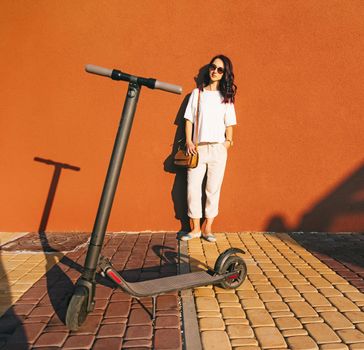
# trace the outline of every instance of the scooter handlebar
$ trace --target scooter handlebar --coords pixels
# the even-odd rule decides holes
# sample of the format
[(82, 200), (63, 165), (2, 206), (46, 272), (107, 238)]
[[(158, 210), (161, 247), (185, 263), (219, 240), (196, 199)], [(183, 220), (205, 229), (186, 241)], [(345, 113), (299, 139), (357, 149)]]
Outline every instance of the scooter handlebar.
[[(112, 78), (114, 80), (119, 80), (130, 81), (132, 77), (131, 75), (121, 72), (117, 70), (109, 69), (90, 64), (87, 64), (85, 67), (86, 72)], [(182, 94), (182, 87), (177, 85), (159, 81), (154, 79), (148, 79), (140, 77), (133, 77), (136, 78), (138, 82), (138, 84), (146, 86), (153, 89), (158, 89), (169, 92), (178, 94)]]

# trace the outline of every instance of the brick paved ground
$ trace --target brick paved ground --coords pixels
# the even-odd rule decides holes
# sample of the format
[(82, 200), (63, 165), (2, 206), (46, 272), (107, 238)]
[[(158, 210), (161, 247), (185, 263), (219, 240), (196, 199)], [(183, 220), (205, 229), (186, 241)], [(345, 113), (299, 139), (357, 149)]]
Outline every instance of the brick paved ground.
[[(1, 253), (1, 257), (6, 266), (1, 268), (3, 272), (9, 271), (9, 266), (18, 267), (14, 260), (29, 262), (33, 269), (21, 270), (17, 269), (17, 282), (9, 285), (10, 281), (9, 272), (2, 277), (0, 282), (8, 283), (8, 295), (12, 294), (17, 286), (34, 273), (37, 266), (42, 265), (36, 271), (44, 277), (37, 276), (37, 280), (33, 285), (25, 284), (15, 303), (0, 319), (0, 349), (92, 349), (181, 349), (180, 313), (177, 292), (157, 297), (157, 315), (154, 327), (150, 318), (151, 298), (145, 298), (138, 302), (120, 290), (112, 288), (110, 282), (100, 278), (96, 291), (96, 306), (94, 311), (90, 313), (84, 325), (76, 332), (70, 332), (64, 325), (67, 304), (72, 292), (74, 282), (78, 279), (85, 256), (85, 247), (63, 254), (30, 253), (27, 249), (35, 249), (32, 245), (39, 246), (35, 234), (30, 234), (16, 242), (5, 246)], [(172, 275), (176, 274), (177, 250), (178, 245), (175, 234), (154, 233), (155, 234), (110, 234), (106, 237), (103, 254), (112, 259), (116, 269), (125, 271), (124, 276), (129, 282)], [(80, 236), (76, 237), (70, 234), (65, 239), (64, 235), (47, 235), (41, 244), (51, 252), (57, 250), (63, 251), (76, 247), (75, 242), (84, 241)], [(13, 251), (21, 247), (22, 253)], [(57, 257), (62, 259), (57, 265)], [(44, 275), (45, 270), (49, 271)], [(41, 264), (39, 259), (43, 259)], [(8, 299), (8, 303), (13, 301)]]
[(362, 292), (364, 292), (364, 241), (363, 234), (342, 233), (340, 234), (318, 233), (292, 233), (291, 237), (308, 250), (319, 259), (357, 288)]
[[(239, 247), (247, 252), (244, 257), (248, 265), (248, 279), (236, 290), (228, 290), (210, 286), (195, 289), (194, 293), (203, 349), (210, 350), (217, 349), (221, 350), (230, 349), (240, 350), (277, 349), (307, 350), (314, 349), (364, 349), (364, 307), (362, 254), (364, 243), (364, 235), (360, 234), (343, 236), (324, 235), (318, 236), (292, 235), (314, 251), (316, 257), (286, 234), (230, 233), (218, 234), (216, 245), (199, 239), (189, 241), (189, 253), (192, 259), (191, 266), (193, 271), (199, 270), (207, 265), (212, 268), (219, 253), (230, 247)], [(338, 260), (339, 254), (343, 261)]]
[[(248, 266), (248, 277), (245, 283), (236, 290), (225, 290), (213, 285), (193, 290), (202, 345), (205, 350), (220, 349), (248, 350), (267, 349), (364, 349), (363, 245), (364, 239), (363, 234), (330, 235), (326, 234), (292, 234), (230, 233), (219, 235), (216, 244), (197, 239), (188, 242), (191, 271), (205, 269), (207, 265), (212, 268), (219, 253), (232, 246), (241, 248), (247, 252), (244, 257)], [(139, 303), (119, 290), (113, 289), (108, 281), (100, 278), (96, 293), (96, 308), (78, 332), (69, 332), (64, 325), (66, 306), (82, 267), (87, 234), (73, 234), (43, 235), (40, 240), (38, 234), (16, 235), (12, 238), (22, 237), (12, 243), (5, 244), (13, 235), (0, 235), (0, 310), (7, 311), (0, 319), (0, 349), (163, 349), (182, 349), (181, 329), (180, 314), (179, 300), (177, 292), (158, 297), (156, 324), (152, 325), (148, 311), (151, 307), (151, 298), (145, 298)], [(155, 233), (137, 234), (108, 234), (103, 252), (104, 256), (111, 257), (117, 270), (124, 270), (124, 276), (130, 281), (149, 279), (176, 274), (178, 243), (175, 234)]]

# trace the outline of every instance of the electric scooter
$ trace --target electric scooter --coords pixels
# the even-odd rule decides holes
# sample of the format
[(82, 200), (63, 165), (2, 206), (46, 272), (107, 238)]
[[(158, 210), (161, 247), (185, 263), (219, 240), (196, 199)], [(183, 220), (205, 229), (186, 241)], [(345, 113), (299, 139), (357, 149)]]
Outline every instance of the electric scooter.
[(127, 145), (141, 88), (143, 86), (153, 89), (158, 89), (177, 94), (182, 94), (182, 87), (152, 79), (140, 77), (128, 74), (115, 69), (108, 69), (92, 65), (85, 65), (86, 72), (103, 76), (116, 80), (127, 81), (129, 84), (120, 122), (115, 141), (92, 233), (86, 256), (84, 268), (81, 276), (77, 281), (67, 309), (66, 320), (66, 326), (71, 330), (77, 330), (84, 322), (88, 314), (93, 311), (95, 304), (94, 300), (95, 292), (97, 267), (101, 270), (101, 275), (106, 276), (124, 291), (135, 298), (152, 297), (152, 318), (154, 322), (155, 316), (156, 297), (160, 294), (212, 284), (219, 284), (224, 288), (238, 288), (243, 282), (247, 273), (247, 268), (243, 259), (235, 254), (244, 254), (243, 250), (231, 247), (218, 256), (213, 270), (200, 271), (138, 282), (126, 282), (114, 268), (109, 260), (101, 255), (101, 251), (112, 206)]

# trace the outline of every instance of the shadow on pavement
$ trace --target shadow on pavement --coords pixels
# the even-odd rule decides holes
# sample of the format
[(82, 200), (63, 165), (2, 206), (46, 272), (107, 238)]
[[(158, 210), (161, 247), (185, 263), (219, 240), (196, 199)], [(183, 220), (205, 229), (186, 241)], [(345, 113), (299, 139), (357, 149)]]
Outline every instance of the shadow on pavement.
[[(28, 349), (27, 341), (27, 337), (25, 333), (25, 330), (22, 324), (23, 317), (17, 314), (16, 308), (13, 306), (8, 309), (0, 318), (0, 349), (7, 349), (7, 341), (10, 336), (16, 332), (18, 343), (17, 349), (22, 350)], [(0, 307), (4, 307), (4, 309), (0, 310), (0, 316), (5, 308), (6, 305), (12, 305), (12, 295), (10, 283), (7, 277), (5, 269), (3, 265), (1, 253), (1, 246), (0, 249), (0, 303)], [(20, 315), (22, 310), (19, 310)]]
[[(0, 346), (4, 346), (4, 349), (17, 349), (24, 350), (36, 345), (37, 338), (48, 332), (68, 332), (64, 325), (69, 300), (73, 292), (74, 286), (82, 271), (85, 254), (85, 246), (72, 250), (57, 263), (56, 255), (65, 250), (59, 248), (65, 236), (76, 236), (73, 243), (81, 242), (76, 234), (61, 234), (31, 233), (18, 240), (17, 247), (21, 246), (26, 251), (30, 244), (34, 244), (36, 237), (40, 240), (34, 250), (43, 251), (46, 257), (46, 262), (50, 268), (45, 275), (32, 286), (6, 314), (0, 321)], [(141, 281), (174, 275), (178, 273), (178, 264), (185, 262), (188, 257), (180, 254), (178, 243), (175, 235), (157, 234), (107, 234), (102, 254), (111, 259), (115, 268), (119, 270), (125, 279), (130, 282)], [(96, 280), (96, 301), (112, 293), (117, 286), (112, 282), (97, 273)], [(143, 298), (138, 303), (149, 315), (151, 311), (151, 298)], [(80, 331), (81, 333), (91, 325), (97, 314), (90, 313), (88, 320)], [(31, 334), (29, 339), (26, 334)], [(72, 331), (69, 335), (75, 335)]]

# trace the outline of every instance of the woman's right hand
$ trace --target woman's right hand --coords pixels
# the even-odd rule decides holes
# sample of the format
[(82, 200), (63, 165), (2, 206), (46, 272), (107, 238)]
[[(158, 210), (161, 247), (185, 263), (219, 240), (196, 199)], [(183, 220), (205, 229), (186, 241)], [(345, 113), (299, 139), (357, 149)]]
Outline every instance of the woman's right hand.
[(186, 141), (186, 153), (189, 154), (197, 154), (197, 152), (196, 147), (192, 141)]

